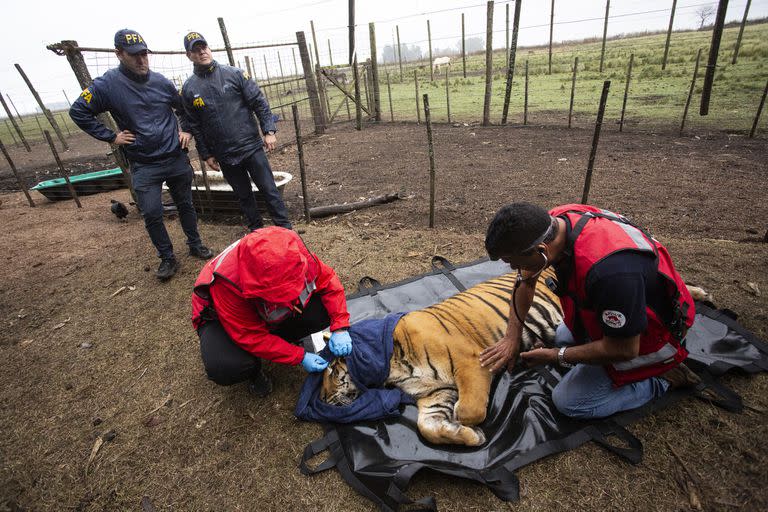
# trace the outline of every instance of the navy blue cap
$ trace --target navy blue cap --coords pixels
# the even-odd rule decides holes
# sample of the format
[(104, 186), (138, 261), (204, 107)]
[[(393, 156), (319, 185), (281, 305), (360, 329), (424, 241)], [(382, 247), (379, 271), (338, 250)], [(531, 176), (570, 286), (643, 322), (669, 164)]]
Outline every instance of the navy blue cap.
[(184, 46), (186, 51), (190, 51), (196, 43), (201, 42), (207, 45), (207, 42), (203, 36), (199, 33), (194, 31), (188, 33), (184, 38)]
[(149, 51), (144, 40), (140, 34), (134, 30), (128, 29), (121, 29), (115, 33), (114, 42), (116, 48), (124, 50), (130, 54), (136, 54), (143, 51)]

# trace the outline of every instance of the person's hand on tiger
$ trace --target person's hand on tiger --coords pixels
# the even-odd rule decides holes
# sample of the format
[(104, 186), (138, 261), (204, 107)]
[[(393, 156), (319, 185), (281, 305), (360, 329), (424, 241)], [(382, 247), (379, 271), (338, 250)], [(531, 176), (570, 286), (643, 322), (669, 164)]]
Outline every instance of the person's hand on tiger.
[(312, 373), (319, 372), (325, 370), (328, 365), (328, 363), (325, 359), (318, 355), (310, 352), (306, 352), (303, 359), (301, 363), (303, 367), (307, 372)]
[(488, 368), (490, 372), (494, 373), (500, 370), (507, 364), (509, 370), (513, 367), (518, 355), (520, 343), (520, 340), (505, 336), (493, 345), (483, 350), (480, 355), (480, 363), (482, 367)]
[(335, 356), (340, 357), (348, 356), (352, 351), (352, 342), (351, 337), (346, 330), (339, 330), (332, 333), (329, 342), (329, 349)]
[(558, 364), (558, 348), (534, 348), (532, 349), (521, 353), (520, 357), (524, 364), (529, 367), (550, 364)]

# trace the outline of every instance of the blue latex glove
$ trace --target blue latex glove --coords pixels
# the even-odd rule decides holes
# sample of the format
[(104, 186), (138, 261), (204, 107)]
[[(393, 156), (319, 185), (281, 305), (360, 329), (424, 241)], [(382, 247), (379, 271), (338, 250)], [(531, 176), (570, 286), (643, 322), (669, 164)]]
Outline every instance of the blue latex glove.
[(332, 333), (329, 342), (329, 348), (334, 355), (338, 357), (343, 357), (349, 355), (352, 350), (352, 342), (351, 337), (346, 330), (340, 330)]
[(306, 371), (310, 373), (319, 372), (325, 370), (328, 365), (328, 363), (325, 359), (318, 355), (310, 352), (306, 352), (303, 359), (301, 363), (303, 367)]

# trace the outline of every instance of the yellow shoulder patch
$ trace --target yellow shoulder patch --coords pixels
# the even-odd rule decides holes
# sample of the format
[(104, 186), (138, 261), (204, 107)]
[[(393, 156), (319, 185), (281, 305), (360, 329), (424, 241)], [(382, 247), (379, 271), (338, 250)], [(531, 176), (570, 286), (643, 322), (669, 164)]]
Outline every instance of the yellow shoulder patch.
[(197, 108), (203, 108), (205, 105), (204, 101), (202, 97), (196, 97), (193, 101), (193, 106)]
[(90, 103), (93, 97), (92, 93), (89, 88), (85, 88), (80, 95), (86, 102), (86, 103)]

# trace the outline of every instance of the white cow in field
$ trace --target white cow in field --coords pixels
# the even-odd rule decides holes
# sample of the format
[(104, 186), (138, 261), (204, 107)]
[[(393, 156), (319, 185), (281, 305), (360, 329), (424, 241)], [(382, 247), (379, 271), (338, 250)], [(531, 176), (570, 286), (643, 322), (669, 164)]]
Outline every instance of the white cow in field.
[(446, 56), (442, 57), (439, 57), (434, 59), (433, 64), (433, 70), (436, 74), (440, 69), (440, 65), (441, 66), (445, 65), (450, 67), (451, 59), (450, 57)]

